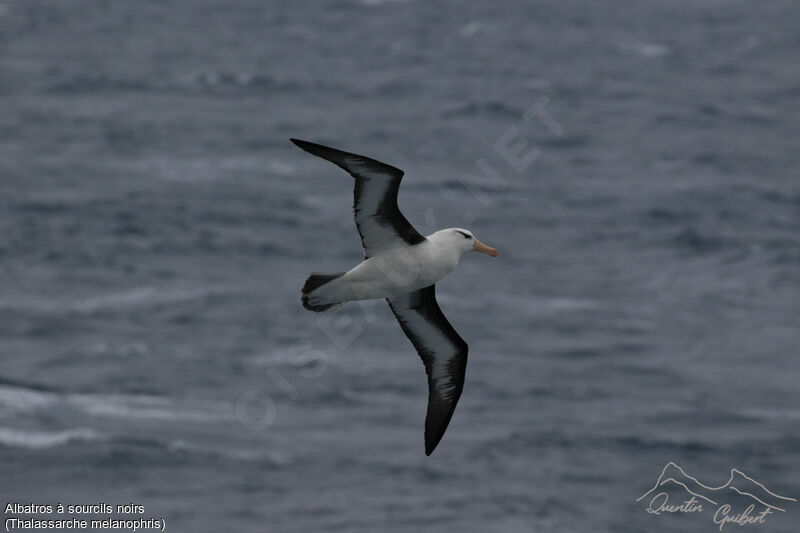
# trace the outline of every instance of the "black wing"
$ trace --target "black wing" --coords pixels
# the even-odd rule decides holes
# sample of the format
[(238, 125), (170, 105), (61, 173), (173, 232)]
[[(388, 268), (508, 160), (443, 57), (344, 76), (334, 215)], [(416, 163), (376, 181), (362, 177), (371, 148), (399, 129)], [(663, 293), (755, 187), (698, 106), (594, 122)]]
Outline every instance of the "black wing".
[(397, 196), (400, 183), (404, 174), (402, 170), (367, 157), (296, 139), (289, 139), (296, 145), (307, 152), (332, 162), (349, 173), (355, 178), (354, 200), (354, 217), (363, 245), (365, 257), (369, 258), (379, 252), (402, 244), (409, 245), (417, 244), (425, 240), (411, 225), (397, 207)]
[(435, 298), (435, 284), (402, 296), (386, 299), (390, 307), (408, 338), (409, 338), (423, 360), (428, 377), (429, 395), (425, 427), (425, 455), (430, 455), (441, 439), (450, 421), (463, 389), (467, 359), (468, 345), (458, 334), (440, 310)]

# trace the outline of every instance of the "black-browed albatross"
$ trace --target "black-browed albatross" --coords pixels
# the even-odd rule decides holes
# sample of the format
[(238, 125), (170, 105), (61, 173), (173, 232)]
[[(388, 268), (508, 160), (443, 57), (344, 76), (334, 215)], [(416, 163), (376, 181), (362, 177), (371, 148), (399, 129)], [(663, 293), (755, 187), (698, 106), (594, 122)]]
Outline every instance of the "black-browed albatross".
[(412, 227), (397, 206), (398, 189), (404, 173), (399, 169), (367, 157), (296, 139), (289, 139), (297, 146), (342, 168), (355, 178), (354, 201), (354, 217), (363, 245), (365, 260), (347, 272), (331, 274), (311, 273), (301, 290), (303, 307), (312, 311), (321, 312), (331, 310), (349, 301), (385, 298), (404, 332), (418, 352), (424, 363), (428, 377), (429, 395), (425, 427), (425, 454), (430, 455), (441, 439), (448, 425), (463, 389), (468, 347), (443, 314), (435, 300), (435, 283), (454, 270), (463, 254), (473, 250), (497, 257), (498, 251), (482, 243), (467, 230), (456, 228), (445, 229), (424, 237)]

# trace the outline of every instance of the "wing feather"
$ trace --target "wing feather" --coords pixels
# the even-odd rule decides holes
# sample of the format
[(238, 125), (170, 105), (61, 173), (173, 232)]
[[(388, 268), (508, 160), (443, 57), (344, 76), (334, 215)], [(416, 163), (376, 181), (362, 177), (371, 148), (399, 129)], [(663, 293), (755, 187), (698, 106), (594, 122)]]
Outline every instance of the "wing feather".
[(355, 179), (353, 211), (355, 220), (363, 245), (365, 257), (369, 258), (379, 252), (400, 245), (415, 245), (426, 239), (417, 232), (400, 211), (397, 205), (397, 196), (400, 183), (404, 174), (402, 170), (373, 159), (363, 156), (346, 152), (318, 144), (296, 139), (289, 139), (296, 145), (307, 152), (332, 162), (352, 175)]
[(423, 361), (428, 377), (429, 395), (425, 426), (425, 447), (426, 455), (430, 455), (439, 443), (447, 428), (463, 389), (467, 359), (468, 345), (458, 334), (443, 314), (435, 299), (435, 284), (402, 296), (386, 299), (406, 335), (410, 339)]

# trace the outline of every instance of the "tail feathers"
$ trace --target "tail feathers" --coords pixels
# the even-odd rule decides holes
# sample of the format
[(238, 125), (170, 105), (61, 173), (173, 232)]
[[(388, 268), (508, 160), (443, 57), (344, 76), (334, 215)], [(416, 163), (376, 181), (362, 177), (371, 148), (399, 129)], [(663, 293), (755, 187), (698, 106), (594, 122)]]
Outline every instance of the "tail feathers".
[(316, 312), (325, 312), (336, 308), (342, 305), (342, 302), (338, 302), (322, 304), (313, 304), (309, 302), (309, 298), (315, 290), (324, 285), (332, 280), (337, 278), (344, 274), (344, 272), (329, 274), (312, 273), (307, 279), (301, 291), (302, 295), (301, 298), (304, 308)]

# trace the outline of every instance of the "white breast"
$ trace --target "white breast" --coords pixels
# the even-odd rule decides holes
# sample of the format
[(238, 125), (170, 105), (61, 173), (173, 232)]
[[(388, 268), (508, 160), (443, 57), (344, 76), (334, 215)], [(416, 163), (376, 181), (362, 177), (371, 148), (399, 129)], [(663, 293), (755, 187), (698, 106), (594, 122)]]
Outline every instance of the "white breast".
[(366, 299), (391, 297), (408, 293), (435, 283), (453, 270), (457, 265), (461, 254), (457, 251), (443, 248), (430, 241), (425, 241), (417, 245), (399, 247), (382, 252), (366, 260), (349, 271), (341, 278), (340, 289), (347, 292), (340, 294), (348, 299)]

